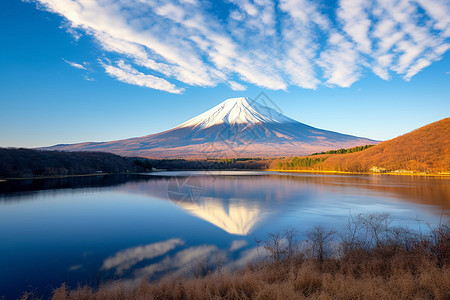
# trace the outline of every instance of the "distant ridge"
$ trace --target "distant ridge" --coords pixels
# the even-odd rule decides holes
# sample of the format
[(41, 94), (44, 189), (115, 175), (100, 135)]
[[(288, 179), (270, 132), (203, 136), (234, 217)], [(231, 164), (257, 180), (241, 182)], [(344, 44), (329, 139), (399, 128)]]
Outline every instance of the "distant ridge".
[(245, 97), (228, 99), (202, 114), (189, 120), (174, 128), (166, 131), (141, 137), (115, 141), (95, 143), (91, 142), (68, 145), (64, 144), (43, 148), (45, 150), (84, 151), (98, 151), (109, 152), (125, 156), (137, 156), (151, 158), (200, 158), (249, 157), (272, 157), (302, 155), (339, 148), (346, 148), (369, 144), (376, 144), (377, 141), (320, 129), (309, 126), (292, 119), (269, 107), (260, 104)]
[[(316, 158), (321, 157), (323, 161), (316, 164), (309, 169), (331, 171), (370, 172), (397, 172), (402, 173), (415, 172), (446, 173), (450, 172), (450, 118), (446, 118), (441, 120), (427, 125), (393, 139), (379, 143), (379, 144), (363, 151), (354, 153), (311, 156), (311, 158)], [(274, 162), (274, 169), (278, 163), (280, 162)]]

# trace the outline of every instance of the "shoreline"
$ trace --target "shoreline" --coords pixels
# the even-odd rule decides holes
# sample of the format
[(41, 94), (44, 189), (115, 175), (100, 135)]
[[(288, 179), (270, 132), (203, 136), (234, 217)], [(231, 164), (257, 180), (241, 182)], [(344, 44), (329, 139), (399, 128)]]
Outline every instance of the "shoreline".
[[(196, 169), (190, 170), (164, 170), (169, 172), (174, 171), (174, 172), (187, 171), (254, 171), (288, 173), (306, 173), (315, 174), (338, 175), (373, 175), (380, 176), (384, 175), (395, 176), (410, 176), (425, 177), (450, 178), (450, 173), (446, 174), (438, 174), (416, 173), (400, 173), (388, 172), (384, 173), (362, 172), (329, 171), (325, 170), (290, 170), (268, 169), (257, 170), (253, 169), (246, 170), (244, 169)], [(137, 172), (131, 172), (129, 173), (93, 173), (89, 174), (69, 175), (44, 176), (28, 177), (20, 177), (4, 178), (0, 178), (0, 183), (5, 182), (12, 180), (23, 180), (46, 179), (52, 179), (78, 177), (100, 176), (109, 175), (121, 175), (144, 174)], [(145, 173), (156, 172), (156, 171), (145, 172)]]
[(2, 178), (1, 177), (0, 182), (6, 182), (12, 180), (24, 180), (45, 179), (56, 179), (60, 178), (81, 177), (97, 176), (110, 175), (131, 174), (138, 174), (140, 173), (136, 173), (132, 172), (134, 173), (94, 173), (88, 174), (68, 175), (64, 175), (46, 176), (26, 177), (22, 177)]
[(315, 170), (287, 170), (271, 169), (268, 169), (263, 171), (268, 171), (284, 173), (312, 173), (336, 175), (374, 175), (379, 176), (383, 175), (400, 176), (410, 176), (433, 177), (441, 177), (450, 178), (450, 174), (438, 174), (416, 173), (400, 173), (388, 172), (384, 173), (362, 172), (353, 172), (337, 171)]

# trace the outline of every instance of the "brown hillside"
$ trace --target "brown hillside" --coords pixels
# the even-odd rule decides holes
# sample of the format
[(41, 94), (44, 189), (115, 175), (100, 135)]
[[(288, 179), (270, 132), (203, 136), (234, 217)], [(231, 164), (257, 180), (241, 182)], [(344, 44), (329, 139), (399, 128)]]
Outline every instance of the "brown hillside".
[(450, 171), (450, 118), (445, 118), (388, 141), (383, 142), (373, 147), (361, 152), (346, 154), (329, 156), (324, 162), (320, 163), (320, 169), (329, 170), (352, 171), (368, 171), (374, 166), (384, 168), (388, 171), (403, 170), (424, 172), (429, 171), (434, 173)]

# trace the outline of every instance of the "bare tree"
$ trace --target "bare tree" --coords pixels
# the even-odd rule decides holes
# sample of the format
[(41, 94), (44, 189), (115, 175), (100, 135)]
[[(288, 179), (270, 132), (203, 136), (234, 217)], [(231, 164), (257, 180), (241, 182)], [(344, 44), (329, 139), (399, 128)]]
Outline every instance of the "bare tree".
[(225, 264), (226, 260), (226, 256), (223, 253), (223, 252), (216, 251), (214, 255), (214, 259), (216, 264), (217, 272), (220, 274), (224, 273), (223, 272), (223, 268)]
[(412, 247), (414, 238), (415, 239), (417, 239), (418, 234), (415, 233), (411, 230), (405, 227), (398, 226), (389, 228), (388, 232), (388, 236), (387, 240), (388, 244), (394, 247), (394, 249), (408, 249)]
[(346, 223), (345, 230), (340, 236), (342, 241), (341, 246), (341, 250), (343, 255), (345, 255), (352, 251), (361, 247), (366, 247), (367, 233), (362, 231), (362, 225), (358, 218), (354, 218), (351, 213)]
[(282, 234), (278, 233), (268, 233), (269, 239), (264, 242), (265, 243), (264, 248), (270, 253), (270, 257), (276, 262), (282, 261), (281, 260), (284, 255), (285, 250), (283, 246)]
[(286, 229), (283, 235), (286, 243), (286, 257), (289, 259), (293, 258), (294, 256), (297, 252), (298, 248), (297, 243), (294, 239), (297, 234), (297, 233), (296, 229), (292, 228), (287, 228), (289, 229)]
[(297, 245), (297, 241), (295, 241), (296, 231), (294, 228), (288, 228), (282, 233), (269, 233), (269, 239), (264, 242), (264, 248), (269, 252), (270, 256), (274, 261), (278, 262), (284, 259), (289, 259), (293, 258), (296, 253), (298, 248)]
[(307, 238), (311, 241), (312, 245), (313, 254), (316, 259), (320, 262), (323, 262), (325, 255), (326, 257), (327, 244), (326, 244), (328, 239), (329, 240), (336, 232), (337, 231), (330, 230), (326, 231), (323, 227), (319, 226), (315, 226), (314, 229), (306, 233)]
[(389, 230), (389, 226), (392, 221), (392, 219), (389, 213), (369, 213), (365, 214), (358, 214), (358, 220), (364, 228), (371, 236), (371, 245), (374, 241), (376, 247), (381, 246), (383, 241), (388, 236)]

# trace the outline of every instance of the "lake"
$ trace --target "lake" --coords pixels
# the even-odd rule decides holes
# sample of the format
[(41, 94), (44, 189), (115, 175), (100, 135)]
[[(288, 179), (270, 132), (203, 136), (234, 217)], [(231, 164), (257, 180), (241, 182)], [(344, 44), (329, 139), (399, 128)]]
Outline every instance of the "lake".
[(165, 274), (190, 275), (200, 263), (219, 261), (230, 271), (261, 257), (254, 240), (265, 240), (268, 233), (280, 232), (288, 228), (297, 228), (298, 239), (302, 239), (305, 232), (317, 225), (338, 230), (342, 229), (350, 215), (368, 212), (389, 212), (394, 223), (416, 229), (448, 221), (450, 205), (450, 180), (430, 177), (359, 175), (334, 175), (239, 171), (187, 172), (157, 172), (148, 174), (91, 176), (54, 179), (21, 180), (0, 182), (0, 297), (15, 298), (27, 290), (46, 297), (64, 282), (73, 287), (79, 282), (96, 286), (101, 282), (121, 278), (132, 280), (141, 278), (156, 279)]

